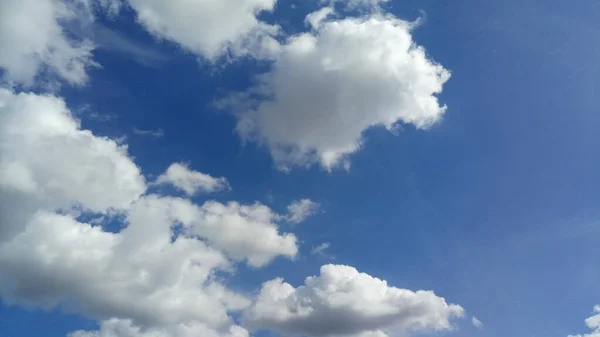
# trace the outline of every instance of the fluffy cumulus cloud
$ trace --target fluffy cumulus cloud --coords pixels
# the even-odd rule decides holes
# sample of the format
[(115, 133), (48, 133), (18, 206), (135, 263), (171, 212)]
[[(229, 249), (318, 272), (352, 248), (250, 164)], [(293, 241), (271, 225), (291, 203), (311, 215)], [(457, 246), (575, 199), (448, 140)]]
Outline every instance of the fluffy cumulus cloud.
[[(224, 204), (214, 201), (209, 201), (201, 206), (197, 206), (184, 199), (169, 199), (171, 209), (177, 216), (177, 221), (185, 226), (185, 232), (191, 235), (196, 235), (205, 238), (213, 245), (235, 260), (241, 261), (246, 260), (249, 265), (256, 267), (263, 266), (278, 256), (294, 257), (298, 252), (296, 236), (292, 234), (280, 234), (274, 221), (279, 218), (270, 208), (261, 204), (243, 205), (237, 202), (231, 202)], [(161, 198), (160, 202), (166, 199)]]
[(273, 10), (277, 0), (223, 0), (219, 1), (209, 0), (173, 0), (169, 1), (157, 0), (124, 0), (137, 14), (137, 20), (146, 30), (158, 38), (173, 41), (189, 51), (211, 60), (215, 60), (229, 50), (240, 53), (252, 50), (257, 51), (275, 42), (270, 36), (277, 32), (277, 28), (266, 24), (256, 18), (260, 12)]
[(306, 18), (313, 27), (313, 31), (294, 36), (281, 46), (270, 71), (259, 77), (260, 85), (254, 88), (253, 94), (264, 95), (265, 101), (251, 102), (238, 115), (237, 131), (243, 139), (256, 141), (269, 149), (276, 164), (281, 168), (288, 169), (294, 166), (303, 166), (318, 162), (327, 169), (347, 163), (347, 156), (361, 148), (363, 141), (362, 136), (364, 131), (375, 126), (382, 126), (392, 130), (400, 123), (407, 123), (421, 129), (427, 128), (440, 119), (446, 108), (438, 102), (436, 95), (442, 91), (443, 85), (450, 77), (450, 73), (440, 65), (430, 60), (423, 49), (414, 42), (411, 35), (412, 24), (395, 18), (389, 15), (373, 14), (358, 18), (331, 19), (331, 9), (325, 9)]
[(320, 208), (320, 204), (309, 199), (302, 199), (292, 202), (287, 208), (288, 212), (287, 219), (290, 222), (294, 224), (298, 224), (304, 221), (309, 217), (317, 212)]
[(174, 163), (169, 166), (167, 170), (156, 179), (156, 184), (170, 184), (184, 192), (189, 196), (191, 196), (199, 192), (206, 192), (208, 193), (228, 189), (229, 185), (226, 179), (222, 177), (216, 178), (206, 174), (189, 169), (188, 165), (181, 163)]
[(1, 0), (0, 5), (0, 70), (4, 71), (4, 80), (18, 84), (33, 85), (37, 75), (43, 70), (55, 75), (72, 84), (81, 84), (87, 81), (86, 69), (93, 64), (91, 52), (94, 46), (88, 41), (82, 41), (74, 40), (67, 35), (62, 24), (68, 22), (75, 22), (79, 24), (90, 19), (85, 0), (62, 1), (56, 0)]
[(404, 331), (434, 331), (449, 330), (453, 328), (451, 319), (463, 316), (463, 310), (459, 305), (450, 304), (430, 291), (414, 291), (389, 286), (385, 281), (357, 271), (354, 267), (339, 265), (326, 265), (321, 268), (320, 275), (306, 278), (304, 285), (296, 288), (280, 279), (275, 279), (264, 284), (256, 300), (244, 315), (244, 322), (252, 329), (269, 329), (285, 334), (313, 336), (386, 336), (385, 330)]
[[(294, 257), (298, 250), (294, 234), (279, 234), (276, 213), (261, 204), (243, 205), (234, 201), (224, 205), (211, 200), (199, 206), (186, 199), (147, 194), (145, 181), (123, 145), (81, 129), (62, 99), (55, 96), (13, 92), (2, 88), (0, 92), (0, 215), (0, 296), (6, 303), (26, 306), (57, 307), (103, 321), (99, 331), (76, 331), (72, 336), (247, 336), (247, 331), (230, 317), (230, 312), (242, 310), (250, 304), (250, 299), (225, 287), (214, 274), (234, 271), (234, 262), (243, 261), (254, 267), (263, 266), (278, 256)], [(85, 222), (87, 214), (98, 215), (109, 221)]]
[(573, 335), (569, 335), (569, 337), (600, 337), (600, 305), (596, 305), (593, 311), (594, 315), (590, 317), (585, 320), (585, 323), (588, 328), (592, 330), (590, 333), (584, 334)]
[(145, 183), (138, 167), (132, 162), (127, 153), (127, 148), (110, 139), (95, 136), (90, 131), (81, 129), (62, 99), (48, 95), (38, 95), (27, 93), (16, 94), (9, 90), (0, 88), (0, 241), (13, 233), (21, 225), (26, 222), (26, 217), (38, 209), (70, 208), (74, 203), (97, 213), (109, 208), (124, 209), (146, 190)]

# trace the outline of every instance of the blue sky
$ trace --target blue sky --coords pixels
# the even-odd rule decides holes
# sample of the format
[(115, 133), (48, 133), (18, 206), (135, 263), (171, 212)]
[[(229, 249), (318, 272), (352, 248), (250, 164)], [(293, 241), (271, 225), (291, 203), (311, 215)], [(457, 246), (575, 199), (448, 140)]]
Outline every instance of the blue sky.
[[(97, 158), (83, 175), (109, 187), (87, 194), (81, 180), (51, 176), (69, 169), (60, 167), (47, 174), (42, 164), (31, 169), (39, 186), (45, 178), (73, 189), (57, 196), (44, 189), (28, 195), (9, 181), (20, 181), (11, 165), (34, 165), (35, 143), (12, 141), (7, 127), (2, 142), (0, 201), (17, 195), (46, 213), (79, 205), (82, 213), (109, 214), (115, 209), (132, 215), (148, 195), (179, 196), (199, 206), (212, 199), (218, 203), (263, 204), (276, 216), (245, 228), (251, 240), (257, 224), (295, 235), (297, 253), (282, 248), (258, 266), (251, 263), (254, 251), (243, 251), (208, 234), (195, 233), (228, 257), (235, 271), (214, 272), (220, 283), (249, 300), (242, 310), (227, 308), (231, 324), (254, 336), (357, 336), (369, 332), (398, 336), (598, 336), (600, 324), (583, 323), (600, 300), (598, 187), (600, 163), (596, 130), (600, 125), (600, 115), (595, 101), (600, 83), (598, 4), (593, 1), (398, 1), (354, 1), (336, 1), (333, 14), (311, 30), (304, 22), (307, 14), (328, 6), (328, 2), (279, 0), (274, 11), (257, 15), (259, 22), (282, 27), (278, 36), (260, 31), (285, 49), (288, 37), (304, 33), (323, 37), (329, 24), (357, 18), (384, 20), (420, 20), (418, 27), (406, 30), (431, 59), (452, 73), (440, 92), (426, 92), (448, 108), (444, 111), (413, 111), (400, 98), (398, 106), (384, 105), (393, 101), (385, 90), (345, 99), (374, 108), (359, 110), (357, 117), (340, 115), (342, 122), (311, 144), (316, 146), (296, 160), (288, 151), (281, 158), (277, 152), (305, 141), (294, 137), (293, 125), (308, 124), (299, 135), (328, 124), (327, 111), (312, 111), (311, 90), (291, 106), (283, 99), (288, 82), (272, 87), (277, 115), (269, 115), (267, 105), (259, 105), (257, 115), (246, 114), (247, 105), (219, 108), (217, 103), (257, 87), (259, 74), (269, 73), (281, 81), (298, 78), (288, 74), (312, 74), (309, 70), (289, 68), (296, 62), (291, 51), (265, 56), (265, 50), (246, 52), (231, 39), (216, 48), (192, 34), (163, 32), (140, 19), (141, 9), (153, 1), (125, 1), (116, 12), (95, 2), (70, 1), (76, 18), (56, 21), (67, 40), (90, 41), (94, 46), (85, 67), (86, 80), (77, 80), (60, 73), (59, 57), (37, 57), (39, 67), (33, 80), (16, 75), (25, 67), (10, 60), (25, 60), (29, 49), (13, 56), (7, 51), (18, 29), (35, 35), (36, 28), (11, 13), (20, 7), (12, 0), (0, 0), (1, 18), (14, 17), (17, 24), (0, 24), (0, 67), (4, 72), (0, 105), (7, 126), (21, 116), (44, 116), (47, 101), (33, 106), (33, 115), (24, 113), (19, 93), (62, 99), (81, 124), (77, 132), (91, 130), (100, 143), (116, 138), (128, 151), (105, 166)], [(51, 263), (42, 271), (19, 266), (40, 266), (43, 261), (18, 255), (57, 239), (11, 235), (0, 232), (0, 250), (8, 256), (0, 261), (6, 272), (0, 272), (0, 335), (9, 337), (46, 335), (83, 337), (188, 337), (177, 329), (187, 314), (160, 321), (118, 309), (89, 296), (64, 288), (52, 273), (83, 272), (75, 267), (53, 270)], [(464, 309), (463, 317), (455, 317), (434, 298), (430, 307), (415, 309), (430, 325), (411, 327), (410, 317), (395, 313), (388, 323), (373, 323), (366, 313), (382, 309), (383, 302), (365, 300), (365, 292), (376, 287), (369, 279), (342, 292), (365, 310), (347, 318), (333, 307), (311, 307), (317, 314), (306, 319), (273, 319), (261, 311), (270, 303), (276, 312), (301, 308), (307, 300), (323, 299), (304, 282), (326, 264), (351, 266), (394, 287), (415, 291), (425, 289)], [(190, 171), (225, 178), (232, 189), (200, 187), (188, 196), (166, 170), (173, 163), (182, 163)], [(330, 168), (318, 151), (327, 151), (363, 118), (374, 126), (361, 129), (361, 147), (341, 153), (338, 162)], [(289, 302), (270, 302), (261, 284), (279, 277), (298, 289)], [(144, 189), (123, 206), (119, 203), (122, 184), (111, 185), (122, 174), (144, 176)], [(246, 136), (235, 129), (245, 117), (259, 123), (281, 122), (291, 129), (281, 134), (258, 128), (258, 136)], [(384, 111), (408, 107), (409, 116), (394, 116), (401, 126), (391, 133), (380, 120), (369, 120), (380, 101)], [(313, 201), (304, 221), (294, 225), (290, 206), (304, 198)], [(98, 325), (112, 318), (131, 321), (140, 331), (100, 329)], [(0, 218), (7, 232), (39, 228), (34, 222), (12, 223), (12, 213)], [(95, 226), (107, 233), (127, 227), (122, 218), (108, 217)], [(354, 330), (340, 334), (326, 324), (318, 332), (320, 309), (333, 326), (358, 322)], [(102, 173), (123, 160), (134, 162), (142, 173), (120, 171)], [(428, 113), (435, 113), (435, 123), (423, 129), (414, 126)], [(191, 314), (193, 324), (209, 324), (205, 316)], [(168, 302), (153, 302), (159, 318)], [(214, 327), (215, 336), (229, 336), (221, 325)], [(388, 299), (392, 308), (413, 305)], [(318, 254), (310, 251), (325, 242), (329, 247)], [(57, 158), (85, 163), (59, 152)], [(89, 200), (106, 197), (106, 207)], [(332, 281), (320, 269), (322, 285)], [(79, 226), (90, 219), (73, 215)], [(344, 94), (337, 81), (330, 90)], [(167, 184), (153, 183), (163, 173)], [(482, 327), (472, 326), (473, 316), (483, 323)], [(372, 84), (388, 83), (373, 75)], [(50, 6), (60, 6), (60, 1), (44, 0)], [(62, 203), (39, 201), (59, 199), (68, 195)], [(144, 241), (144, 227), (135, 236)], [(30, 286), (25, 279), (40, 278)], [(102, 272), (95, 281), (104, 285)], [(373, 70), (385, 62), (376, 59)], [(262, 96), (255, 104), (270, 100)], [(245, 3), (272, 3), (256, 0)]]

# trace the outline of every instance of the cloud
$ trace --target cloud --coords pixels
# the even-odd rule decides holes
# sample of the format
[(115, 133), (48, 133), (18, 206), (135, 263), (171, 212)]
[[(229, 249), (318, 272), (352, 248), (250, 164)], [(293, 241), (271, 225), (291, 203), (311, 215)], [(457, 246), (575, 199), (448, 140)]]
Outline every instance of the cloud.
[(87, 81), (87, 68), (95, 65), (92, 59), (93, 44), (87, 40), (75, 40), (67, 36), (62, 23), (83, 24), (90, 19), (89, 13), (85, 13), (84, 0), (78, 0), (66, 2), (57, 0), (2, 0), (0, 4), (0, 69), (5, 71), (4, 79), (10, 82), (27, 86), (33, 85), (37, 76), (43, 71), (62, 79), (71, 84), (80, 85)]
[(297, 201), (292, 202), (287, 208), (288, 212), (287, 219), (290, 222), (294, 224), (298, 224), (304, 221), (309, 217), (317, 212), (321, 205), (309, 199), (302, 199)]
[(164, 131), (161, 129), (160, 128), (155, 130), (146, 130), (135, 128), (133, 128), (133, 133), (137, 135), (145, 136), (149, 136), (157, 138), (162, 138), (164, 135)]
[(436, 331), (453, 329), (451, 319), (463, 316), (464, 311), (460, 306), (446, 303), (445, 299), (437, 296), (433, 292), (420, 290), (415, 292), (390, 286), (384, 281), (364, 273), (359, 272), (353, 267), (341, 265), (326, 265), (321, 268), (320, 275), (306, 278), (304, 285), (296, 288), (279, 278), (266, 282), (252, 305), (244, 313), (243, 323), (252, 330), (267, 329), (284, 334), (315, 336), (386, 336), (385, 330), (390, 329), (404, 331)]
[(38, 209), (48, 209), (67, 208), (74, 204), (78, 204), (94, 212), (100, 212), (109, 208), (125, 209), (144, 192), (147, 187), (139, 169), (128, 156), (127, 148), (110, 139), (93, 135), (90, 131), (81, 129), (62, 99), (54, 96), (23, 93), (17, 94), (5, 89), (0, 89), (0, 224), (0, 241), (10, 235), (24, 222), (27, 215)]
[(335, 10), (331, 7), (324, 7), (316, 11), (308, 14), (305, 18), (305, 23), (309, 25), (314, 29), (318, 29), (322, 22), (329, 16), (335, 13)]
[[(297, 252), (294, 235), (278, 236), (274, 224), (260, 223), (252, 211), (211, 202), (199, 208), (187, 200), (149, 195), (137, 200), (127, 212), (123, 230), (117, 233), (107, 232), (100, 227), (80, 222), (71, 216), (44, 211), (37, 211), (21, 232), (11, 240), (0, 245), (0, 267), (3, 271), (3, 278), (0, 282), (0, 294), (7, 303), (50, 308), (61, 306), (65, 309), (103, 320), (112, 318), (129, 319), (137, 326), (148, 328), (173, 328), (182, 322), (197, 322), (207, 325), (216, 331), (231, 327), (233, 323), (226, 313), (244, 308), (250, 303), (245, 297), (225, 289), (212, 275), (217, 270), (225, 272), (231, 270), (230, 256), (236, 260), (247, 259), (249, 264), (257, 267), (262, 266), (281, 253), (293, 255)], [(174, 229), (178, 223), (182, 228)]]
[(170, 184), (184, 192), (190, 197), (199, 192), (204, 192), (209, 193), (224, 190), (230, 188), (227, 179), (222, 177), (218, 178), (196, 171), (190, 170), (186, 164), (180, 163), (174, 163), (169, 166), (167, 170), (156, 179), (155, 184)]
[(600, 305), (596, 305), (593, 311), (594, 315), (590, 317), (585, 320), (585, 323), (588, 328), (592, 330), (592, 332), (587, 334), (568, 335), (570, 336), (568, 337), (600, 337)]
[[(245, 205), (235, 202), (223, 204), (211, 200), (199, 206), (187, 199), (148, 194), (143, 176), (128, 154), (126, 147), (82, 129), (60, 97), (22, 93), (0, 89), (0, 271), (0, 297), (9, 305), (62, 309), (102, 321), (99, 331), (78, 331), (71, 335), (76, 337), (89, 336), (222, 336), (241, 337), (249, 334), (229, 316), (251, 304), (248, 297), (229, 289), (219, 281), (235, 270), (235, 263), (243, 261), (254, 267), (264, 266), (278, 256), (294, 257), (298, 250), (294, 234), (279, 234), (275, 212), (260, 204)], [(90, 214), (97, 219), (86, 222)]]
[(325, 251), (326, 250), (330, 247), (330, 243), (329, 242), (325, 242), (316, 246), (311, 249), (311, 254), (314, 255), (324, 255)]
[(424, 49), (413, 42), (411, 34), (412, 24), (387, 15), (373, 14), (360, 18), (326, 19), (321, 11), (321, 15), (312, 14), (306, 19), (318, 26), (312, 31), (291, 37), (281, 46), (270, 71), (258, 77), (259, 85), (251, 89), (246, 98), (262, 94), (263, 101), (231, 99), (239, 104), (237, 113), (238, 121), (236, 129), (242, 139), (254, 141), (267, 147), (277, 166), (283, 169), (320, 163), (325, 169), (331, 169), (340, 165), (347, 166), (347, 157), (361, 148), (364, 142), (362, 135), (365, 130), (379, 125), (393, 131), (400, 123), (411, 124), (420, 129), (425, 129), (440, 120), (446, 110), (446, 106), (440, 105), (436, 96), (450, 76), (448, 71), (428, 58)]
[(273, 10), (277, 0), (222, 0), (217, 2), (209, 0), (190, 1), (186, 0), (127, 0), (128, 4), (137, 13), (137, 21), (149, 32), (158, 38), (173, 41), (186, 50), (211, 60), (215, 60), (223, 55), (229, 50), (239, 54), (257, 48), (262, 49), (263, 42), (267, 44), (275, 42), (269, 35), (275, 34), (279, 28), (262, 23), (257, 17), (260, 12)]
[(322, 3), (326, 3), (328, 2), (333, 5), (340, 3), (347, 9), (353, 10), (360, 9), (374, 10), (378, 10), (383, 3), (389, 2), (389, 0), (321, 0)]
[(262, 267), (278, 256), (295, 257), (298, 251), (297, 238), (292, 234), (279, 234), (277, 225), (273, 222), (279, 218), (269, 207), (258, 203), (250, 205), (243, 205), (237, 202), (231, 202), (224, 204), (214, 201), (208, 201), (199, 207), (183, 199), (174, 199), (175, 201), (172, 206), (173, 212), (180, 215), (178, 221), (186, 225), (186, 233), (208, 239), (210, 243), (234, 259), (239, 261), (246, 260), (252, 267)]
[[(115, 52), (128, 57), (142, 65), (156, 68), (168, 61), (168, 57), (157, 49), (153, 48), (133, 39), (129, 38), (125, 35), (96, 23), (90, 26), (90, 31), (85, 33), (89, 35), (97, 46), (97, 49), (103, 49)], [(118, 12), (118, 7), (108, 7), (107, 11), (112, 12)]]
[(483, 328), (483, 324), (479, 319), (474, 316), (473, 316), (471, 321), (473, 326), (475, 326), (475, 327), (480, 329)]
[(238, 326), (232, 326), (227, 331), (218, 332), (206, 327), (206, 325), (194, 323), (192, 324), (180, 324), (168, 329), (162, 328), (142, 329), (132, 324), (130, 320), (111, 319), (103, 322), (102, 323), (99, 331), (79, 331), (69, 334), (69, 337), (200, 337), (248, 337), (248, 332), (244, 329)]

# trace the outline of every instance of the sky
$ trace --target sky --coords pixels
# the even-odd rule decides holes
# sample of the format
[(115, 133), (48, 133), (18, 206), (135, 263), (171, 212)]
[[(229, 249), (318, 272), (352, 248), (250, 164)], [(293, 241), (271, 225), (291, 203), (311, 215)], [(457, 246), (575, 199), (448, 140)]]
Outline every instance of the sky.
[(598, 148), (600, 69), (600, 3), (595, 1), (437, 0), (0, 0), (0, 337), (254, 337), (291, 336), (322, 337), (492, 337), (519, 336), (600, 337), (600, 211), (600, 155)]

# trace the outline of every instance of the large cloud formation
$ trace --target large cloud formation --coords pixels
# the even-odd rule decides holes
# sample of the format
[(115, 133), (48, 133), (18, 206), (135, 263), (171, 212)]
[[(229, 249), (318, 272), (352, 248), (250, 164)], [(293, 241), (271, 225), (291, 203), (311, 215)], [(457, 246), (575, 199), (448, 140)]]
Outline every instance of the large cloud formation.
[[(229, 289), (219, 280), (233, 270), (237, 262), (244, 262), (253, 267), (263, 267), (278, 256), (293, 258), (298, 253), (297, 240), (293, 234), (280, 234), (276, 221), (288, 220), (289, 215), (279, 215), (266, 206), (259, 204), (221, 203), (209, 200), (200, 206), (187, 199), (147, 193), (145, 181), (140, 170), (129, 157), (125, 146), (81, 128), (61, 98), (0, 89), (0, 203), (2, 207), (0, 222), (0, 297), (8, 304), (62, 309), (98, 319), (101, 323), (98, 331), (74, 331), (71, 337), (173, 337), (212, 336), (247, 337), (250, 329), (269, 329), (285, 333), (319, 336), (340, 335), (384, 336), (388, 329), (427, 331), (451, 329), (450, 319), (462, 315), (462, 309), (427, 291), (414, 292), (389, 286), (383, 281), (357, 271), (353, 267), (329, 265), (322, 267), (320, 276), (307, 278), (304, 286), (295, 288), (279, 279), (265, 283), (259, 295), (254, 299)], [(237, 322), (230, 315), (242, 311), (243, 323)]]
[(238, 114), (237, 131), (243, 139), (256, 141), (269, 149), (277, 166), (286, 169), (296, 166), (305, 166), (317, 162), (327, 169), (347, 163), (347, 156), (362, 147), (362, 134), (367, 129), (376, 126), (382, 126), (392, 130), (400, 123), (408, 123), (420, 128), (427, 128), (440, 119), (446, 108), (438, 103), (436, 96), (450, 76), (448, 71), (428, 58), (423, 48), (414, 43), (411, 36), (412, 24), (387, 15), (373, 14), (360, 18), (328, 19), (336, 14), (332, 8), (327, 7), (308, 16), (307, 21), (312, 27), (312, 31), (291, 37), (280, 48), (271, 70), (259, 78), (261, 84), (253, 90), (266, 98), (251, 108)]
[(326, 265), (321, 268), (320, 275), (306, 278), (304, 285), (296, 288), (280, 279), (275, 279), (264, 283), (259, 295), (250, 308), (245, 312), (244, 321), (251, 329), (269, 329), (285, 334), (315, 336), (353, 336), (357, 335), (386, 336), (384, 330), (389, 329), (404, 331), (435, 331), (452, 329), (451, 319), (463, 315), (464, 310), (458, 305), (450, 304), (430, 291), (419, 291), (415, 292), (390, 286), (383, 280), (359, 272), (353, 267), (341, 265)]
[[(129, 157), (125, 146), (81, 129), (62, 99), (54, 96), (19, 93), (0, 88), (0, 204), (2, 208), (0, 223), (0, 295), (7, 303), (48, 308), (58, 307), (105, 321), (99, 333), (116, 326), (127, 331), (164, 331), (168, 336), (190, 330), (205, 335), (247, 336), (247, 332), (230, 318), (229, 312), (242, 309), (251, 303), (247, 297), (228, 290), (214, 276), (215, 271), (230, 272), (235, 261), (245, 261), (253, 267), (263, 266), (277, 256), (295, 257), (298, 250), (295, 235), (280, 234), (274, 221), (279, 218), (272, 210), (260, 204), (244, 205), (234, 202), (226, 204), (210, 201), (200, 206), (186, 199), (145, 194), (146, 185), (139, 169)], [(85, 221), (79, 215), (83, 212), (84, 218), (99, 215), (101, 221)]]
[[(452, 319), (462, 315), (463, 309), (428, 291), (412, 291), (388, 286), (386, 282), (346, 266), (324, 265), (319, 276), (306, 278), (305, 285), (295, 288), (279, 278), (265, 283), (256, 298), (233, 290), (225, 285), (240, 263), (259, 269), (279, 257), (293, 259), (299, 254), (298, 240), (294, 234), (281, 232), (278, 222), (298, 223), (315, 214), (318, 204), (306, 198), (291, 204), (283, 216), (261, 203), (219, 202), (210, 200), (198, 205), (188, 198), (199, 192), (208, 193), (228, 189), (228, 180), (203, 173), (176, 162), (149, 185), (123, 143), (83, 130), (63, 99), (54, 95), (20, 92), (0, 87), (0, 298), (7, 304), (50, 309), (57, 308), (99, 320), (97, 331), (74, 331), (70, 337), (248, 337), (251, 330), (266, 329), (290, 335), (385, 337), (389, 331), (427, 331), (452, 329)], [(279, 28), (257, 20), (257, 14), (274, 9), (277, 0), (179, 0), (169, 1), (147, 0), (0, 0), (0, 66), (4, 82), (32, 87), (51, 78), (78, 85), (87, 82), (86, 68), (93, 66), (91, 41), (73, 39), (66, 26), (89, 23), (100, 8), (115, 16), (125, 4), (135, 12), (138, 22), (157, 38), (173, 41), (185, 50), (213, 61), (225, 54), (267, 56), (274, 61), (272, 70), (261, 78), (259, 93), (270, 97), (239, 116), (238, 131), (244, 138), (266, 144), (280, 167), (319, 163), (328, 169), (338, 165), (361, 146), (363, 130), (379, 124), (392, 129), (398, 121), (424, 128), (438, 120), (445, 110), (435, 99), (449, 75), (445, 69), (429, 60), (411, 38), (410, 23), (375, 13), (359, 19), (328, 20), (336, 12), (328, 7), (306, 18), (313, 31), (293, 37), (281, 45), (272, 38)], [(171, 184), (185, 196), (175, 197), (148, 192), (148, 186)], [(382, 0), (354, 0), (344, 2), (349, 7), (376, 8)]]

